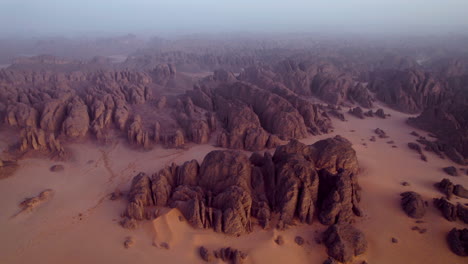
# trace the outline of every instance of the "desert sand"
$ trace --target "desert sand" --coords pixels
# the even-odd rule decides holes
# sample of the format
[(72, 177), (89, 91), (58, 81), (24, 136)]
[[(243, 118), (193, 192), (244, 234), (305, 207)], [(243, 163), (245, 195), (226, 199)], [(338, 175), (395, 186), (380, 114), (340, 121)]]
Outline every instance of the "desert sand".
[[(312, 225), (298, 225), (285, 231), (271, 230), (262, 230), (257, 226), (251, 234), (240, 237), (231, 237), (208, 230), (196, 230), (190, 227), (177, 210), (162, 209), (160, 216), (152, 222), (147, 222), (134, 231), (123, 229), (118, 222), (126, 204), (125, 199), (110, 201), (109, 194), (118, 189), (124, 191), (128, 190), (131, 178), (141, 171), (150, 174), (173, 162), (178, 163), (193, 159), (201, 161), (208, 152), (215, 149), (210, 145), (189, 145), (188, 150), (156, 148), (148, 152), (132, 150), (123, 143), (96, 147), (92, 142), (69, 145), (74, 157), (70, 162), (54, 162), (43, 159), (26, 159), (20, 161), (20, 168), (13, 176), (0, 181), (0, 206), (3, 210), (0, 219), (1, 246), (0, 263), (203, 263), (198, 254), (198, 246), (204, 246), (212, 250), (229, 245), (250, 254), (244, 263), (320, 263), (326, 259), (325, 246), (316, 244), (315, 239), (326, 227), (316, 222)], [(432, 205), (432, 198), (443, 196), (432, 185), (447, 176), (455, 183), (468, 185), (468, 177), (451, 177), (443, 174), (441, 168), (454, 164), (429, 153), (427, 163), (405, 145), (417, 139), (409, 133), (415, 131), (424, 136), (428, 133), (414, 129), (404, 122), (410, 115), (384, 108), (392, 117), (385, 119), (375, 118), (358, 119), (346, 113), (347, 122), (333, 119), (334, 133), (306, 138), (302, 142), (311, 144), (318, 140), (339, 134), (350, 140), (357, 153), (362, 170), (358, 180), (362, 188), (362, 206), (365, 216), (357, 220), (357, 225), (366, 235), (369, 245), (367, 253), (356, 259), (355, 263), (365, 260), (369, 263), (463, 263), (463, 259), (450, 251), (445, 240), (446, 233), (453, 227), (463, 228), (461, 223), (446, 221)], [(418, 192), (431, 204), (422, 224), (416, 224), (414, 219), (407, 217), (400, 207), (400, 193), (409, 190)], [(20, 212), (18, 204), (26, 198), (35, 196), (45, 189), (54, 189), (53, 197), (34, 208), (31, 212)], [(372, 142), (368, 141), (376, 127), (383, 129), (390, 137)], [(124, 239), (131, 236), (136, 243), (127, 250), (123, 245)], [(54, 164), (62, 164), (66, 170), (52, 173), (49, 169)], [(283, 235), (286, 244), (279, 246), (274, 241), (277, 235)], [(293, 241), (298, 234), (307, 242), (300, 247)], [(414, 225), (428, 230), (424, 234), (411, 230)], [(7, 139), (1, 139), (0, 151), (7, 147)], [(386, 142), (391, 140), (395, 141), (396, 149)], [(391, 243), (391, 237), (398, 238), (398, 244)], [(407, 181), (411, 186), (401, 186), (402, 181)], [(168, 243), (169, 249), (161, 247), (161, 243)]]

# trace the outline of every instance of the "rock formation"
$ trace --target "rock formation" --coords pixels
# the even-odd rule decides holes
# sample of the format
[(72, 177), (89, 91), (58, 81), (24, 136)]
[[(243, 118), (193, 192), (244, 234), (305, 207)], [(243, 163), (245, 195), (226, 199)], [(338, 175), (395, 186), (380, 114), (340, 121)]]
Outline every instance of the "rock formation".
[(14, 173), (19, 166), (16, 160), (0, 160), (0, 179), (6, 178), (14, 174)]
[(454, 166), (450, 166), (448, 167), (444, 167), (442, 170), (447, 174), (451, 176), (458, 176), (458, 174), (457, 170)]
[(127, 219), (144, 220), (154, 210), (155, 206), (166, 206), (178, 208), (193, 228), (211, 228), (215, 231), (231, 235), (239, 235), (251, 232), (252, 228), (251, 217), (255, 217), (263, 228), (268, 228), (274, 215), (279, 215), (278, 228), (285, 228), (297, 221), (311, 224), (317, 215), (321, 223), (328, 225), (352, 223), (353, 217), (363, 214), (359, 208), (360, 190), (356, 176), (359, 170), (356, 154), (350, 142), (339, 136), (319, 141), (312, 145), (306, 145), (292, 139), (288, 144), (277, 147), (273, 156), (267, 152), (263, 155), (255, 153), (249, 158), (241, 152), (225, 150), (219, 150), (208, 153), (200, 165), (195, 159), (178, 166), (173, 164), (150, 176), (140, 173), (133, 179), (131, 189), (128, 195), (128, 204), (124, 215)]
[(449, 221), (456, 221), (458, 216), (457, 211), (457, 207), (449, 202), (444, 198), (436, 199), (438, 198), (434, 199), (434, 203), (435, 207), (439, 209), (444, 217)]
[(377, 99), (398, 110), (409, 113), (417, 113), (423, 110), (426, 106), (440, 102), (442, 100), (443, 84), (428, 73), (413, 69), (406, 70), (388, 70), (371, 73), (371, 81), (369, 85), (370, 90), (376, 92)]
[(378, 138), (388, 138), (387, 134), (386, 133), (386, 132), (379, 128), (377, 128), (373, 131), (380, 137)]
[(288, 144), (277, 148), (274, 155), (261, 155), (254, 153), (250, 160), (243, 154), (233, 151), (214, 151), (209, 153), (200, 165), (194, 160), (179, 166), (173, 165), (162, 170), (151, 177), (141, 174), (134, 178), (129, 196), (129, 203), (125, 215), (130, 218), (143, 220), (145, 209), (155, 205), (166, 205), (179, 208), (193, 226), (201, 228), (212, 228), (216, 231), (232, 234), (240, 234), (250, 231), (250, 216), (256, 216), (266, 228), (273, 212), (280, 213), (280, 226), (290, 225), (295, 217), (304, 222), (311, 223), (315, 214), (320, 216), (319, 220), (325, 224), (333, 224), (339, 222), (349, 222), (353, 215), (360, 215), (359, 202), (359, 188), (356, 177), (359, 168), (354, 150), (346, 139), (338, 136), (308, 146), (294, 140)]
[(362, 254), (366, 251), (367, 247), (367, 242), (365, 238), (363, 233), (354, 227), (350, 225), (346, 224), (335, 224), (331, 226), (324, 232), (323, 237), (324, 237), (323, 241), (327, 248), (328, 255), (340, 262), (348, 262), (352, 260), (354, 256), (357, 256)]
[(422, 150), (419, 144), (411, 142), (410, 142), (407, 144), (409, 148), (415, 151), (419, 154), (422, 154)]
[(440, 152), (444, 153), (450, 159), (459, 164), (463, 165), (467, 163), (468, 155), (468, 118), (466, 110), (468, 106), (468, 95), (467, 90), (468, 78), (464, 77), (449, 79), (445, 93), (445, 99), (437, 103), (429, 104), (418, 117), (409, 119), (408, 123), (421, 129), (428, 131), (437, 136), (437, 141), (434, 143), (438, 145)]
[(447, 236), (447, 241), (449, 245), (451, 250), (456, 254), (460, 256), (468, 256), (468, 230), (467, 228), (463, 229), (459, 229), (453, 228), (449, 233)]
[(364, 115), (362, 108), (358, 107), (356, 107), (351, 109), (350, 108), (349, 112), (352, 116), (353, 115), (358, 118), (363, 119), (365, 118)]
[(212, 262), (214, 259), (214, 254), (206, 248), (202, 246), (199, 249), (199, 253), (201, 258), (206, 262)]
[(401, 205), (406, 214), (410, 217), (418, 219), (422, 218), (425, 214), (426, 210), (424, 201), (420, 195), (414, 192), (405, 192), (401, 194)]
[(51, 166), (49, 170), (52, 172), (60, 172), (65, 170), (63, 169), (65, 169), (63, 165), (54, 165), (52, 166)]
[(54, 191), (50, 189), (46, 189), (38, 194), (37, 196), (29, 198), (26, 199), (19, 204), (19, 206), (21, 210), (18, 214), (22, 212), (30, 212), (35, 208), (44, 202), (48, 201), (52, 196), (54, 192)]
[(134, 146), (149, 149), (158, 144), (171, 148), (181, 147), (187, 143), (205, 144), (209, 141), (212, 133), (221, 129), (217, 141), (217, 145), (234, 149), (243, 149), (255, 151), (277, 146), (282, 141), (330, 132), (331, 121), (323, 107), (306, 100), (273, 78), (262, 78), (257, 76), (248, 82), (238, 80), (230, 71), (218, 70), (198, 83), (193, 90), (189, 90), (184, 94), (156, 97), (153, 93), (157, 87), (170, 86), (176, 76), (175, 66), (169, 64), (161, 64), (144, 71), (123, 70), (101, 71), (75, 71), (38, 72), (31, 70), (0, 70), (0, 93), (1, 113), (6, 124), (24, 131), (20, 141), (20, 151), (40, 150), (46, 154), (61, 157), (67, 156), (61, 143), (80, 140), (90, 135), (105, 143), (113, 140), (115, 132), (125, 134), (130, 144)]
[(455, 221), (458, 219), (465, 223), (468, 223), (468, 208), (460, 204), (455, 205), (449, 202), (444, 198), (438, 198), (434, 199), (434, 203), (435, 207), (439, 209), (444, 217), (449, 221)]

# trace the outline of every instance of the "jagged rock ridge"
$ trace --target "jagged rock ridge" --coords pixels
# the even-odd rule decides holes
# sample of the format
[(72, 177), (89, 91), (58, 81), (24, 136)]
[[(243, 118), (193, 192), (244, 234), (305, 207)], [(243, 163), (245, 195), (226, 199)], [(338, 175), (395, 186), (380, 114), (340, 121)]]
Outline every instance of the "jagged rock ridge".
[[(362, 216), (359, 206), (360, 190), (356, 176), (359, 170), (356, 154), (349, 141), (339, 136), (319, 141), (312, 145), (306, 145), (292, 139), (288, 144), (277, 147), (273, 156), (266, 151), (264, 155), (254, 152), (250, 158), (241, 152), (229, 150), (219, 150), (208, 153), (200, 165), (195, 159), (178, 166), (173, 164), (150, 176), (142, 173), (134, 177), (129, 195), (129, 203), (124, 214), (127, 219), (143, 220), (148, 212), (159, 206), (167, 206), (179, 209), (191, 225), (196, 228), (208, 228), (231, 235), (239, 235), (252, 232), (252, 217), (264, 228), (276, 227), (285, 228), (297, 221), (310, 224), (316, 219), (326, 225), (342, 224), (347, 225), (352, 224), (354, 216)], [(274, 215), (278, 215), (278, 222), (272, 223)], [(361, 250), (355, 250), (355, 255), (362, 254)], [(352, 244), (357, 241), (347, 241)]]

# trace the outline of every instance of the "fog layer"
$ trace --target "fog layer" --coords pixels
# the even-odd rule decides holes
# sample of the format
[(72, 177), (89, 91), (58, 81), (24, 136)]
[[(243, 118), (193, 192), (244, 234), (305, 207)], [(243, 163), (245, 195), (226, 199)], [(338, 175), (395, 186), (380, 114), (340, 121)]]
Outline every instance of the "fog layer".
[(29, 35), (99, 33), (105, 32), (112, 33), (144, 32), (149, 33), (178, 33), (246, 31), (285, 32), (311, 32), (315, 31), (391, 33), (408, 33), (419, 32), (428, 33), (461, 32), (468, 28), (468, 17), (465, 12), (468, 8), (468, 0), (339, 0), (326, 1), (320, 0), (290, 0), (286, 1), (268, 0), (223, 0), (172, 0), (168, 1), (154, 0), (71, 0), (64, 1), (53, 0), (0, 0), (0, 34), (31, 36)]

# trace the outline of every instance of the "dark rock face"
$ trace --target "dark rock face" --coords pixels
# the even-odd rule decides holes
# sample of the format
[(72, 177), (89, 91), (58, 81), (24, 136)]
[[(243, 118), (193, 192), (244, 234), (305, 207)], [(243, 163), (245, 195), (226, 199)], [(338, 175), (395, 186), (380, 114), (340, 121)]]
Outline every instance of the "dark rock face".
[(451, 167), (447, 167), (443, 168), (443, 171), (447, 174), (453, 176), (458, 176), (458, 174), (457, 169), (453, 166), (449, 166)]
[(420, 154), (422, 154), (422, 150), (419, 144), (411, 142), (409, 144), (408, 142), (408, 147), (413, 150), (419, 153)]
[(365, 118), (362, 108), (358, 107), (356, 107), (349, 110), (350, 115), (351, 114), (358, 118), (363, 119)]
[(303, 238), (300, 236), (296, 236), (295, 239), (295, 243), (298, 245), (303, 245), (304, 243), (304, 238)]
[(440, 182), (435, 184), (435, 187), (439, 189), (439, 191), (440, 191), (446, 195), (447, 199), (451, 199), (453, 195), (454, 189), (454, 185), (450, 180), (445, 178)]
[(234, 264), (242, 264), (247, 257), (247, 254), (237, 249), (233, 249), (233, 248), (228, 247), (226, 248), (221, 248), (215, 251), (214, 252), (214, 256), (217, 258), (222, 260), (222, 261)]
[(456, 185), (455, 185), (453, 193), (457, 196), (464, 198), (468, 198), (468, 190), (463, 186), (459, 184), (458, 184)]
[(388, 138), (387, 134), (382, 129), (378, 128), (377, 128), (373, 131), (380, 137), (378, 138)]
[(199, 253), (201, 258), (205, 261), (208, 262), (212, 262), (214, 259), (214, 254), (210, 251), (204, 247), (202, 245), (199, 249)]
[(364, 116), (370, 117), (374, 117), (374, 114), (372, 110), (368, 110), (370, 111), (364, 112)]
[(64, 148), (58, 139), (56, 139), (53, 133), (49, 133), (39, 128), (27, 127), (21, 130), (20, 135), (20, 144), (19, 151), (24, 153), (28, 151), (38, 151), (48, 155), (53, 159), (62, 160), (67, 158), (67, 154)]
[(346, 119), (343, 113), (338, 111), (339, 110), (333, 109), (332, 108), (329, 112), (328, 110), (328, 114), (342, 121), (346, 121)]
[(466, 224), (468, 224), (468, 207), (466, 207), (459, 203), (458, 205), (457, 203), (457, 214), (459, 219)]
[(140, 173), (132, 180), (132, 184), (131, 189), (128, 195), (129, 203), (126, 211), (124, 215), (131, 219), (142, 220), (144, 219), (146, 208), (144, 207), (153, 205), (153, 199), (151, 191), (151, 182), (149, 177), (145, 173)]
[(346, 224), (334, 224), (325, 231), (323, 235), (324, 239), (324, 243), (327, 248), (328, 255), (340, 262), (348, 262), (352, 260), (354, 256), (357, 256), (364, 253), (367, 248), (367, 242), (362, 232), (350, 225)]
[(64, 166), (62, 165), (54, 165), (50, 167), (50, 171), (55, 172), (59, 172), (64, 171)]
[(447, 241), (449, 245), (452, 252), (460, 256), (468, 256), (468, 230), (467, 228), (463, 229), (457, 229), (455, 228), (451, 230), (447, 236)]
[(468, 155), (468, 114), (466, 110), (468, 106), (468, 94), (466, 90), (468, 79), (464, 78), (457, 80), (451, 80), (448, 85), (449, 89), (446, 96), (447, 98), (441, 103), (430, 105), (417, 117), (408, 119), (409, 124), (421, 129), (428, 131), (437, 136), (437, 143), (441, 152), (445, 153), (446, 156), (456, 163), (463, 165), (467, 163)]
[(284, 238), (280, 235), (274, 240), (276, 244), (280, 245), (280, 246), (284, 244)]
[(329, 132), (331, 128), (331, 121), (321, 106), (313, 104), (303, 99), (280, 83), (275, 82), (268, 76), (263, 76), (259, 68), (249, 68), (244, 71), (239, 78), (242, 82), (238, 81), (233, 77), (227, 82), (221, 82), (217, 79), (207, 78), (200, 83), (201, 87), (187, 93), (195, 105), (209, 111), (214, 111), (219, 120), (220, 127), (224, 130), (217, 137), (217, 145), (228, 148), (239, 149), (245, 149), (254, 151), (277, 146), (281, 139), (286, 140), (294, 138), (302, 138), (310, 134), (316, 135)]
[[(269, 133), (264, 130), (261, 125), (257, 115), (253, 112), (251, 108), (240, 103), (231, 103), (220, 98), (218, 98), (219, 102), (219, 108), (218, 115), (223, 122), (223, 125), (226, 129), (226, 131), (220, 134), (216, 143), (221, 147), (243, 149), (255, 151), (265, 148), (270, 137)], [(225, 101), (222, 104), (221, 101)]]
[(422, 218), (425, 214), (426, 210), (424, 201), (420, 195), (414, 192), (405, 192), (401, 194), (401, 205), (406, 214), (410, 217), (418, 219)]
[(252, 81), (261, 77), (275, 82), (280, 83), (295, 93), (308, 96), (313, 95), (329, 103), (336, 105), (342, 104), (346, 102), (356, 103), (363, 107), (368, 108), (372, 106), (374, 100), (365, 85), (361, 83), (356, 83), (352, 75), (341, 69), (334, 62), (323, 60), (319, 60), (300, 62), (290, 59), (286, 59), (278, 62), (271, 67), (250, 67), (244, 70), (241, 74), (240, 79)]
[(328, 259), (323, 262), (323, 264), (338, 264), (338, 262), (333, 258), (329, 257)]
[[(341, 221), (346, 222), (350, 220), (353, 215), (360, 215), (358, 204), (360, 198), (358, 185), (355, 176), (359, 169), (355, 153), (350, 142), (339, 136), (317, 142), (309, 147), (294, 140), (287, 145), (277, 148), (273, 160), (276, 165), (276, 183), (279, 189), (276, 190), (276, 206), (281, 206), (283, 210), (280, 218), (284, 224), (288, 224), (294, 216), (294, 212), (298, 212), (299, 220), (311, 223), (314, 207), (310, 202), (317, 205), (319, 220), (324, 224), (329, 225)], [(302, 175), (296, 174), (301, 181), (291, 182), (291, 175), (300, 168)], [(295, 164), (303, 164), (289, 172), (285, 169), (284, 165), (290, 166), (291, 162)], [(318, 180), (313, 170), (314, 166), (318, 172)], [(308, 203), (311, 207), (305, 207)], [(314, 165), (309, 162), (313, 161)], [(297, 203), (296, 207), (292, 206)]]
[(371, 81), (369, 85), (371, 90), (376, 92), (377, 98), (381, 101), (398, 110), (409, 113), (417, 113), (423, 110), (427, 106), (438, 102), (442, 100), (443, 84), (427, 73), (413, 69), (404, 71), (394, 70), (390, 70), (379, 72), (374, 72), (371, 77)]
[(436, 199), (438, 198), (434, 199), (434, 203), (435, 207), (439, 209), (444, 217), (449, 221), (455, 221), (458, 219), (465, 223), (468, 223), (468, 208), (460, 204), (455, 205), (449, 202), (444, 198), (442, 198)]
[(447, 199), (451, 199), (453, 195), (455, 195), (462, 198), (468, 198), (468, 190), (463, 186), (459, 184), (455, 185), (448, 179), (444, 178), (441, 182), (435, 184), (435, 188), (436, 186), (442, 193), (446, 194), (447, 198)]
[(13, 175), (16, 170), (19, 166), (16, 160), (0, 160), (0, 179), (9, 177), (9, 176)]
[(457, 207), (449, 202), (444, 198), (436, 199), (438, 198), (434, 199), (434, 203), (435, 207), (439, 209), (444, 217), (449, 221), (456, 221), (458, 216), (457, 213)]
[(356, 103), (363, 107), (368, 108), (372, 107), (373, 103), (373, 99), (366, 87), (360, 83), (356, 85), (351, 76), (347, 74), (341, 74), (339, 75), (331, 73), (318, 73), (313, 78), (311, 84), (311, 90), (312, 94), (329, 103), (336, 104), (340, 104), (347, 100), (352, 103)]
[(329, 225), (337, 223), (350, 223), (353, 217), (362, 215), (358, 205), (360, 198), (356, 175), (359, 169), (355, 151), (351, 148), (351, 143), (340, 136), (316, 142), (312, 145), (305, 145), (295, 140), (277, 148), (273, 156), (267, 153), (263, 155), (255, 153), (249, 159), (244, 154), (234, 151), (213, 151), (208, 154), (200, 165), (194, 160), (187, 162), (180, 166), (173, 165), (165, 168), (155, 174), (151, 178), (144, 174), (137, 175), (133, 180), (125, 216), (131, 219), (142, 220), (154, 206), (164, 206), (177, 207), (192, 226), (199, 228), (212, 228), (216, 231), (232, 235), (246, 234), (252, 230), (251, 217), (256, 217), (264, 228), (268, 227), (273, 212), (280, 214), (278, 228), (284, 228), (293, 223), (294, 219), (310, 224), (317, 214), (322, 223)]
[(440, 80), (435, 78), (430, 74), (415, 70), (407, 70), (405, 71), (387, 71), (374, 74), (370, 85), (371, 89), (377, 93), (377, 98), (395, 108), (401, 111), (412, 113), (422, 112), (417, 118), (408, 118), (408, 123), (418, 128), (428, 131), (437, 136), (438, 140), (435, 142), (424, 141), (427, 148), (433, 150), (437, 153), (445, 153), (445, 155), (458, 164), (465, 165), (468, 157), (468, 133), (467, 98), (466, 85), (468, 82), (467, 76), (451, 77), (441, 77)]
[(304, 138), (307, 134), (307, 129), (303, 118), (297, 110), (285, 99), (277, 95), (244, 83), (237, 82), (232, 87), (221, 87), (216, 90), (221, 96), (239, 100), (252, 107), (252, 109), (258, 116), (265, 130), (282, 138), (288, 139), (291, 138)]
[(371, 108), (373, 105), (374, 98), (372, 96), (369, 92), (369, 91), (364, 85), (360, 84), (359, 84), (348, 90), (348, 92), (347, 97), (350, 102), (355, 103), (356, 103), (362, 107), (367, 108)]
[(385, 119), (387, 116), (382, 108), (379, 108), (375, 113), (376, 116), (381, 118)]

